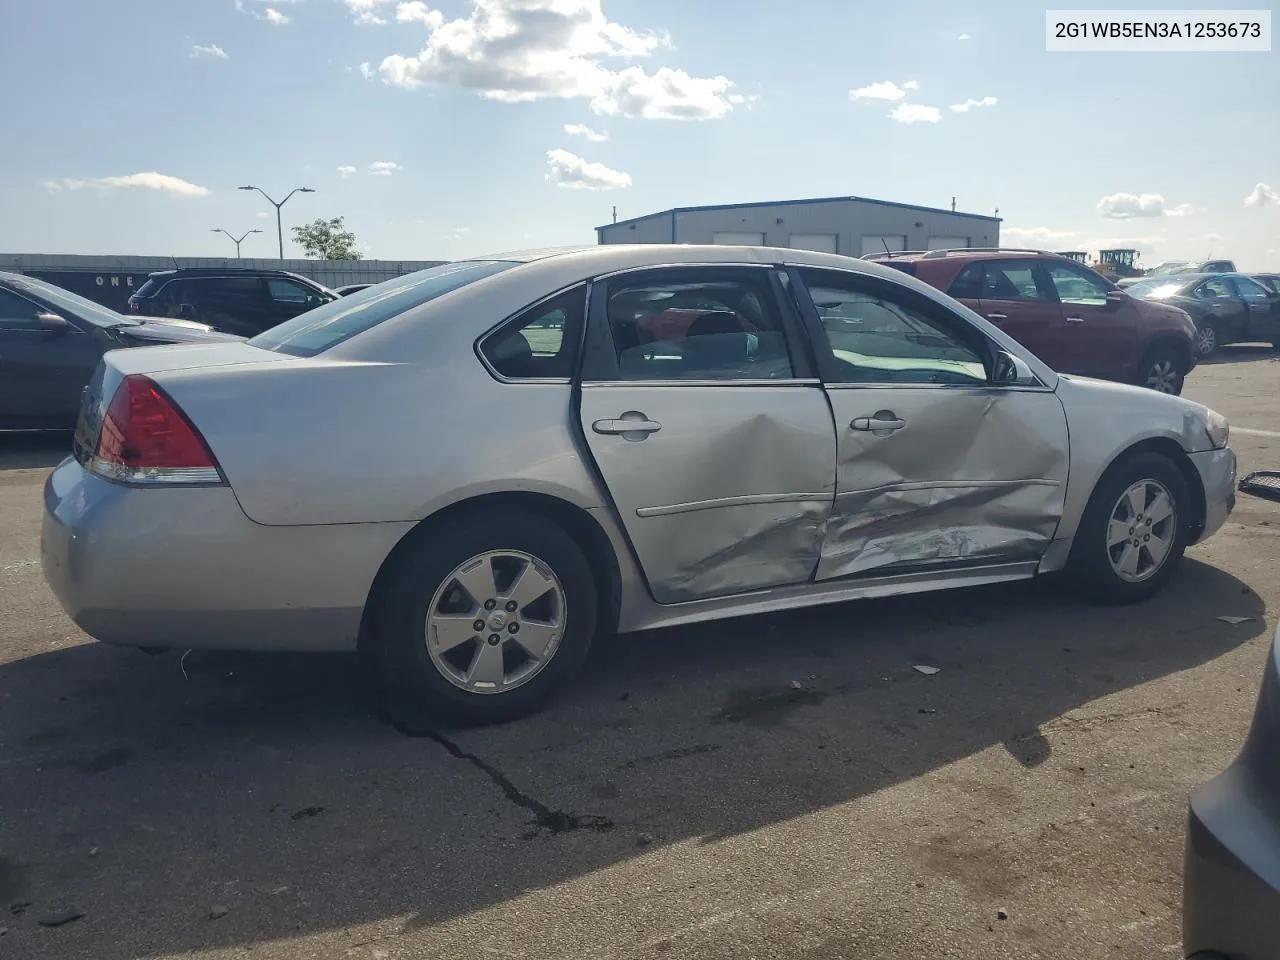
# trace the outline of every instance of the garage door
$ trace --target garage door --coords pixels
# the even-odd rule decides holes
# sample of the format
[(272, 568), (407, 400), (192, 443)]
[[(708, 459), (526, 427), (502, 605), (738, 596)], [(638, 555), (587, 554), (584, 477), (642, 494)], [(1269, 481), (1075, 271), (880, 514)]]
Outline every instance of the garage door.
[(881, 254), (887, 251), (900, 251), (906, 249), (906, 236), (880, 236), (862, 235), (861, 240), (861, 256), (872, 254)]
[(930, 250), (968, 248), (969, 245), (969, 237), (941, 236), (932, 236), (927, 238), (927, 248)]
[(789, 244), (790, 248), (809, 250), (821, 252), (836, 253), (838, 245), (836, 234), (818, 234), (798, 233), (790, 235)]
[(739, 245), (764, 246), (764, 233), (736, 232), (715, 232), (712, 238), (712, 243), (719, 245)]

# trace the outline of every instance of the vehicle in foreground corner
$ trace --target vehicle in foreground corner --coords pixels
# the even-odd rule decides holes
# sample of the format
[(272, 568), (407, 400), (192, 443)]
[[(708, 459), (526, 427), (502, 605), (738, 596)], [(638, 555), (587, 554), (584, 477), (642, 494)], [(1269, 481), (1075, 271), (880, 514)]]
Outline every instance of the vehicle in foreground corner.
[(65, 430), (74, 427), (80, 410), (81, 395), (106, 350), (168, 343), (222, 341), (238, 339), (213, 332), (208, 326), (185, 322), (129, 318), (78, 295), (44, 281), (14, 273), (0, 272), (0, 430)]
[(1196, 790), (1190, 798), (1185, 859), (1183, 901), (1183, 954), (1198, 960), (1280, 960), (1280, 759), (1280, 628), (1270, 649), (1252, 724), (1241, 752), (1225, 772)]
[(1280, 296), (1253, 278), (1240, 274), (1219, 274), (1209, 275), (1192, 273), (1148, 279), (1127, 288), (1129, 295), (1144, 301), (1161, 303), (1179, 307), (1191, 317), (1196, 327), (1196, 349), (1199, 358), (1207, 358), (1225, 344), (1245, 342), (1266, 342), (1280, 348)]
[(1233, 507), (1235, 462), (1225, 418), (1196, 403), (1134, 387), (1058, 375), (998, 328), (924, 283), (874, 263), (795, 249), (707, 246), (613, 245), (454, 262), (385, 282), (304, 315), (246, 343), (110, 353), (87, 392), (74, 450), (46, 482), (42, 556), (45, 575), (66, 610), (87, 633), (109, 643), (157, 647), (370, 651), (384, 665), (388, 682), (450, 718), (478, 723), (514, 717), (538, 706), (576, 670), (597, 633), (632, 631), (844, 600), (1021, 579), (1063, 570), (1091, 595), (1116, 602), (1146, 599), (1168, 582), (1186, 546), (1216, 532)]
[(1035, 250), (966, 248), (962, 249), (870, 255), (866, 257), (910, 274), (949, 294), (1002, 329), (1056, 371), (1143, 385), (1160, 392), (1180, 394), (1186, 374), (1195, 366), (1194, 342), (1195, 328), (1187, 314), (1176, 307), (1135, 300), (1090, 268), (1060, 255)]

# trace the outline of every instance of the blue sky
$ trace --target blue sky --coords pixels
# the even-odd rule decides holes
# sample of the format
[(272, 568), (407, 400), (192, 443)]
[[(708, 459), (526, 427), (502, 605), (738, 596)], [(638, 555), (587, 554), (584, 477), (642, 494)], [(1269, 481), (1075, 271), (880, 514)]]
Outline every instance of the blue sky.
[(278, 197), (303, 184), (318, 192), (294, 197), (285, 208), (285, 224), (343, 215), (368, 256), (387, 259), (449, 258), (529, 246), (593, 241), (597, 224), (676, 206), (849, 194), (920, 204), (989, 213), (999, 207), (1005, 242), (1092, 250), (1103, 244), (1140, 246), (1148, 264), (1175, 257), (1232, 256), (1247, 269), (1280, 269), (1280, 54), (1051, 54), (1044, 51), (1044, 6), (1017, 0), (974, 2), (778, 0), (238, 0), (45, 0), (0, 5), (0, 82), (5, 90), (6, 144), (0, 179), (0, 252), (226, 256), (233, 247), (212, 228), (265, 230), (244, 242), (245, 256), (275, 255), (274, 216), (261, 197), (234, 189), (249, 182)]

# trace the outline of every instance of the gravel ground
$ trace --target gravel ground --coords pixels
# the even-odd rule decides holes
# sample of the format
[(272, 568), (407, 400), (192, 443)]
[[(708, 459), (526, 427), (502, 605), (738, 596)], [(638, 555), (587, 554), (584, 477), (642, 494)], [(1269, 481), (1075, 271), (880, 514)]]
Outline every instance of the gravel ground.
[[(598, 648), (581, 680), (547, 712), (516, 724), (479, 731), (402, 731), (381, 722), (350, 657), (156, 655), (95, 645), (66, 619), (45, 587), (37, 564), (40, 486), (66, 439), (0, 438), (0, 957), (118, 960), (142, 957), (370, 958), (867, 958), (1151, 958), (1179, 956), (1180, 870), (1186, 793), (1230, 762), (1248, 724), (1274, 619), (1280, 506), (1245, 496), (1220, 535), (1193, 550), (1169, 591), (1152, 603), (1118, 610), (1079, 606), (1040, 583), (844, 605), (620, 639)], [(1238, 347), (1193, 372), (1185, 392), (1231, 416), (1243, 469), (1280, 468), (1280, 365), (1271, 351)], [(1230, 626), (1219, 615), (1253, 618)]]

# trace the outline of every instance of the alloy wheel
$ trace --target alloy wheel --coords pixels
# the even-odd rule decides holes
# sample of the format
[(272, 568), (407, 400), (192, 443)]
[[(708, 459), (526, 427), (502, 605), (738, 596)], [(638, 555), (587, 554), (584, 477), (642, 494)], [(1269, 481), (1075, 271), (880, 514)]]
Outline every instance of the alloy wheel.
[(1120, 579), (1134, 583), (1148, 580), (1162, 568), (1174, 545), (1178, 520), (1176, 504), (1168, 488), (1158, 481), (1144, 478), (1131, 485), (1121, 496), (1111, 512), (1106, 538), (1108, 558), (1113, 571)]
[(1197, 329), (1196, 338), (1196, 346), (1198, 354), (1203, 357), (1209, 356), (1217, 349), (1216, 330), (1212, 325), (1206, 325)]
[(1178, 366), (1172, 358), (1164, 358), (1153, 363), (1148, 371), (1145, 383), (1147, 387), (1162, 393), (1171, 394), (1177, 394)]
[(457, 566), (436, 591), (426, 612), (425, 637), (430, 659), (440, 674), (456, 687), (477, 694), (506, 693), (528, 682), (552, 661), (563, 636), (566, 612), (565, 590), (550, 568), (531, 554), (513, 550), (495, 550), (478, 555)]

